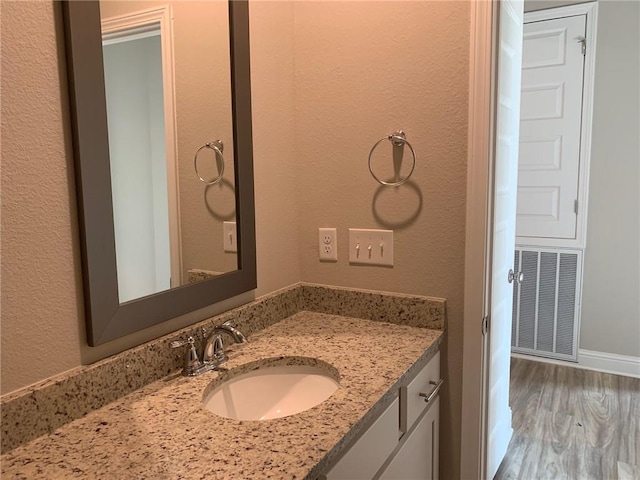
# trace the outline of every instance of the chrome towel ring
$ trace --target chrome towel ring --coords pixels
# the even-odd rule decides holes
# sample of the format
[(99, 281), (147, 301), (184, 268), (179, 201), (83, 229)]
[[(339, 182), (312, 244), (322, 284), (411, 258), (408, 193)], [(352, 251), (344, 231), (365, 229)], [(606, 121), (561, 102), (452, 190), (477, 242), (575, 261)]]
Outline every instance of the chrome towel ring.
[[(374, 179), (379, 183), (385, 186), (399, 186), (405, 183), (411, 176), (415, 168), (416, 162), (416, 156), (415, 151), (412, 146), (406, 138), (404, 131), (398, 129), (397, 131), (381, 139), (374, 144), (369, 153), (368, 164), (369, 170)], [(375, 174), (372, 167), (372, 157), (374, 150), (385, 140), (389, 140), (395, 147), (400, 147), (407, 145), (411, 151), (412, 157), (412, 165), (408, 175), (404, 178), (395, 182), (389, 182), (382, 180), (377, 176)]]
[[(217, 140), (212, 142), (209, 142), (201, 146), (196, 152), (194, 158), (194, 166), (195, 172), (200, 181), (208, 185), (214, 185), (218, 183), (222, 180), (224, 172), (225, 164), (223, 153), (224, 147), (222, 140)], [(205, 180), (200, 174), (198, 170), (198, 155), (205, 147), (214, 151), (216, 158), (221, 158), (221, 167), (218, 175), (215, 179), (211, 180)]]

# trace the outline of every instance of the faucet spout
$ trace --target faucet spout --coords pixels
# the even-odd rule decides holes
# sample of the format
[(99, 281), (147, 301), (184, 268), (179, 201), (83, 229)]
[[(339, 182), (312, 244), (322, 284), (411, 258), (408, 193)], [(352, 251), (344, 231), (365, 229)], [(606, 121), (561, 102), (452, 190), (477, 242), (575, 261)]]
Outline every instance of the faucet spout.
[(213, 328), (213, 333), (220, 332), (224, 332), (229, 334), (233, 339), (235, 343), (247, 343), (248, 341), (242, 332), (235, 327), (230, 321), (226, 321), (221, 325)]
[(215, 326), (207, 337), (203, 351), (203, 363), (206, 365), (219, 365), (227, 360), (227, 356), (224, 351), (222, 339), (220, 335), (223, 332), (229, 334), (235, 343), (247, 343), (248, 341), (242, 332), (235, 327), (235, 326), (228, 321), (219, 326)]

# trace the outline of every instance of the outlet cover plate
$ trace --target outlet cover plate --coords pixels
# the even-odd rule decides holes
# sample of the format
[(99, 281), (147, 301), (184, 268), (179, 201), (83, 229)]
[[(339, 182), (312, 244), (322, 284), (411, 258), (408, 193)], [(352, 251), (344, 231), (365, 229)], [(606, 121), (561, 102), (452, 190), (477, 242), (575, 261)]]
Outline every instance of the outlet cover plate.
[(319, 257), (321, 261), (330, 261), (334, 262), (337, 261), (337, 234), (336, 228), (318, 228), (319, 236), (318, 240), (319, 252)]
[(361, 229), (349, 229), (349, 262), (353, 264), (386, 266), (394, 266), (394, 257), (393, 230)]

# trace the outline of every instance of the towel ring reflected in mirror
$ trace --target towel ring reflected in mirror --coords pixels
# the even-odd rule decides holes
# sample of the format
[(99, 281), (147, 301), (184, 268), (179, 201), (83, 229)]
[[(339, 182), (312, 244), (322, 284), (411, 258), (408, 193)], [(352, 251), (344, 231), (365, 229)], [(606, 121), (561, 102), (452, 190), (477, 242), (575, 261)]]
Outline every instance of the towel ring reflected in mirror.
[[(225, 162), (223, 154), (224, 148), (223, 142), (220, 139), (215, 141), (206, 143), (197, 150), (194, 156), (194, 166), (195, 172), (200, 181), (207, 185), (214, 185), (220, 182), (223, 178), (225, 166)], [(198, 168), (198, 154), (204, 149), (210, 149), (214, 151), (216, 160), (220, 158), (220, 167), (218, 175), (214, 180), (205, 180), (200, 174)]]

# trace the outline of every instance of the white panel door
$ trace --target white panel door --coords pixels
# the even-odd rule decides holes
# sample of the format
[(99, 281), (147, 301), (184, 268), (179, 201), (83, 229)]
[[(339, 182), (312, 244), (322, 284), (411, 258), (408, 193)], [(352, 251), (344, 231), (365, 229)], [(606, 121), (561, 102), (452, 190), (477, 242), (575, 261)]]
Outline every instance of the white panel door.
[(499, 3), (499, 37), (495, 145), (495, 167), (492, 245), (491, 297), (488, 368), (488, 396), (486, 424), (486, 474), (484, 478), (492, 479), (506, 453), (512, 433), (509, 397), (510, 341), (511, 337), (513, 288), (508, 279), (509, 271), (513, 266), (515, 239), (520, 101), (523, 24), (523, 1), (504, 0)]
[(520, 140), (517, 211), (517, 234), (519, 243), (525, 243), (531, 238), (575, 239), (577, 218), (575, 206), (578, 196), (578, 178), (580, 153), (584, 56), (580, 39), (584, 39), (586, 28), (586, 15), (568, 17), (524, 24), (522, 78)]

